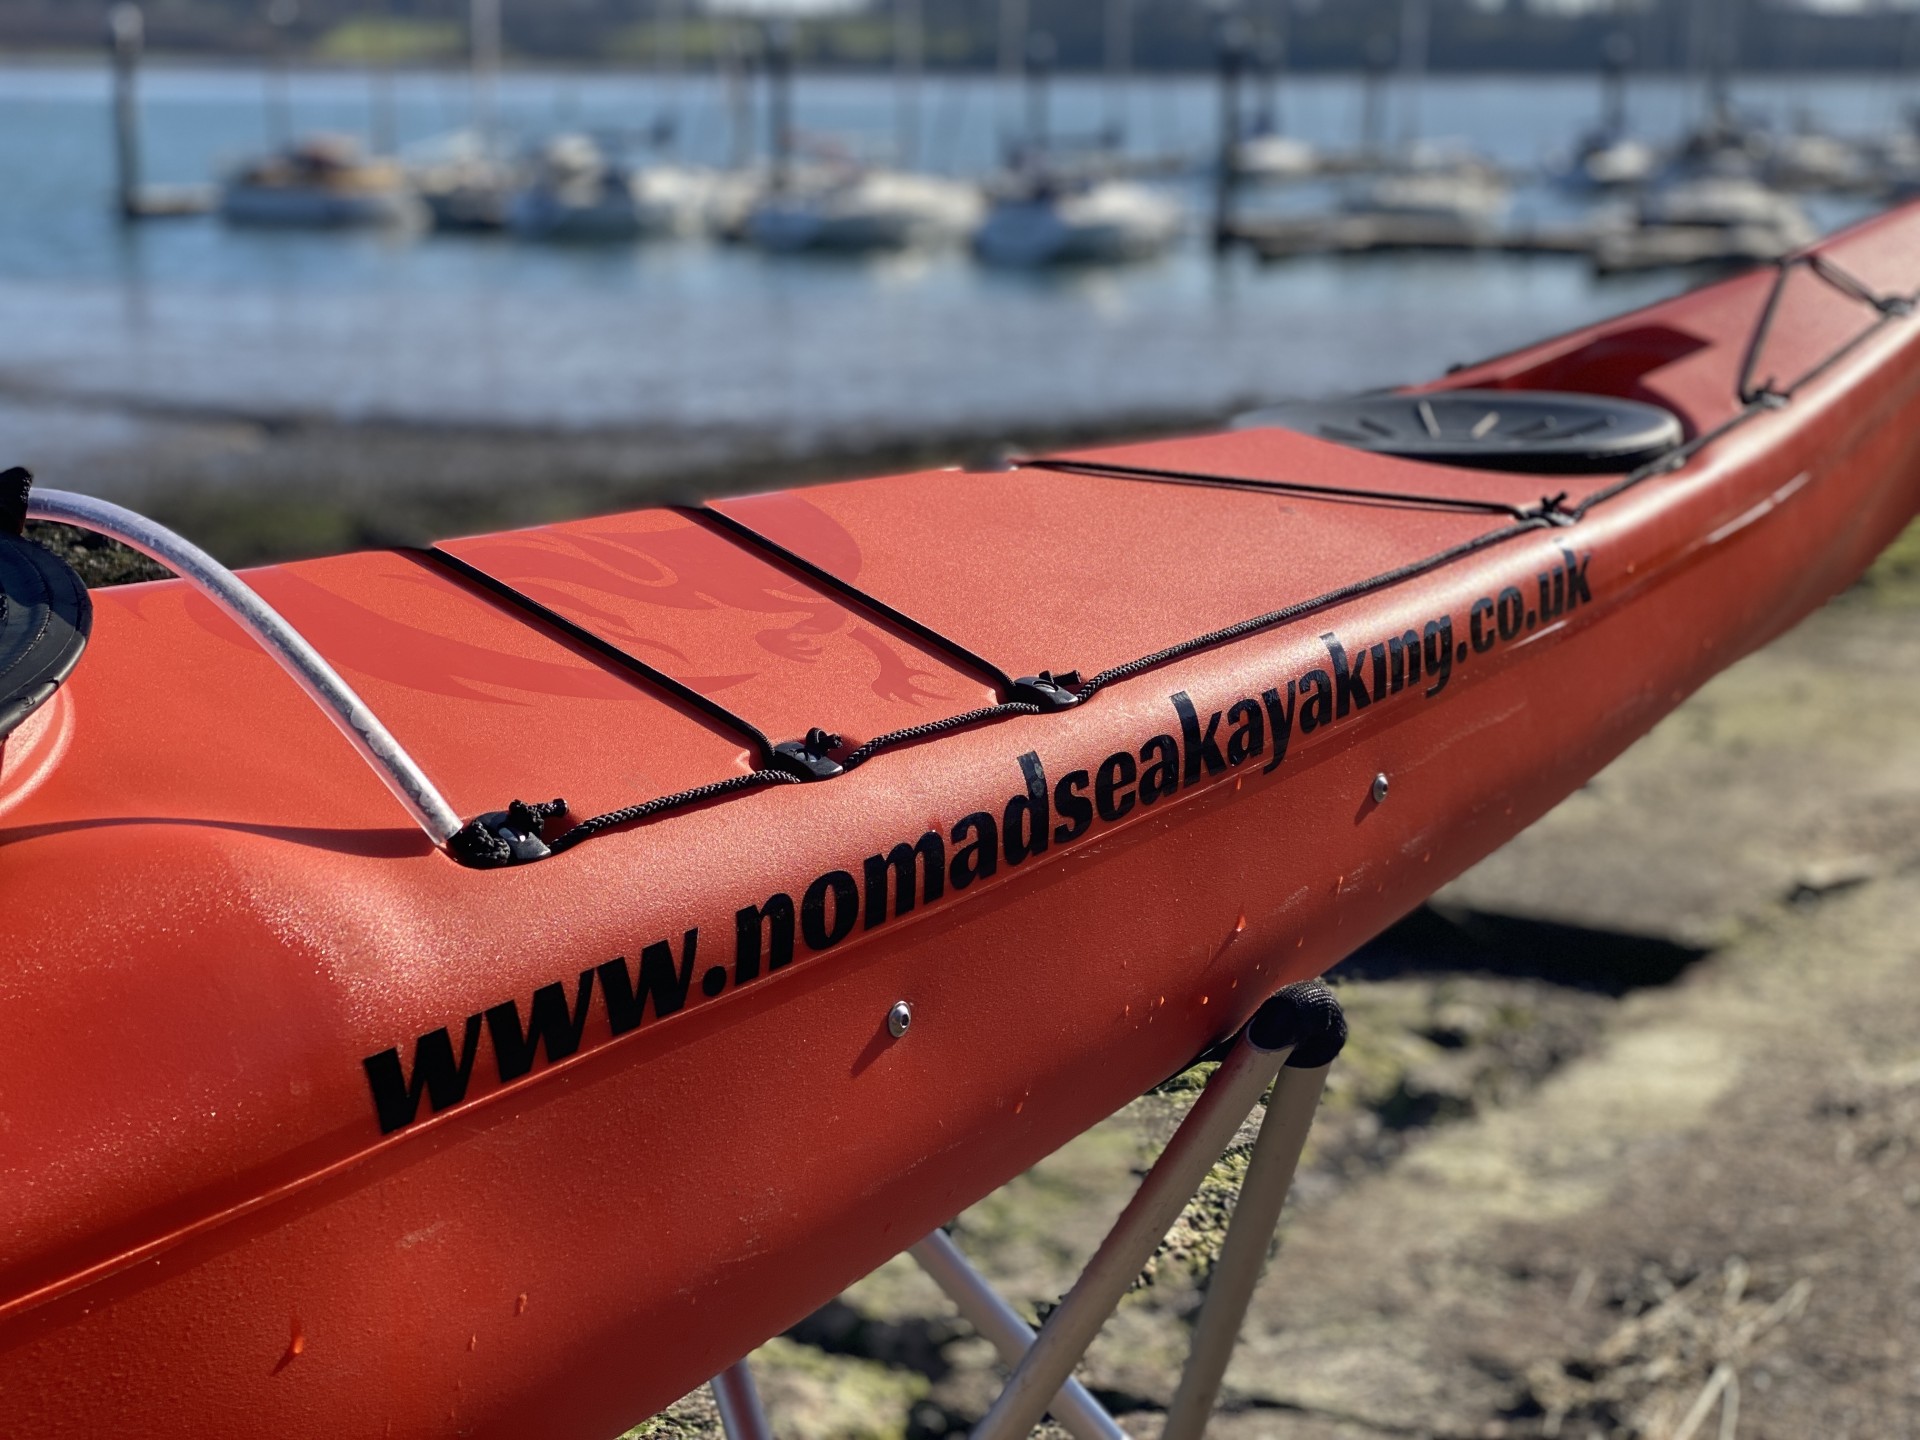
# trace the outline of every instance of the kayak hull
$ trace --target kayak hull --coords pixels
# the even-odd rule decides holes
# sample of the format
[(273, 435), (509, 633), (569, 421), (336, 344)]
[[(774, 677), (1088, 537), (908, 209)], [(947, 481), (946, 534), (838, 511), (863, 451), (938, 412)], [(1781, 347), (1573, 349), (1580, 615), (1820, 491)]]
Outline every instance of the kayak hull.
[[(396, 828), (49, 818), (83, 749), (112, 724), (88, 675), (140, 676), (135, 612), (179, 604), (166, 584), (98, 597), (93, 651), (45, 723), (73, 726), (68, 758), (31, 794), (0, 791), (1, 894), (45, 936), (74, 937), (59, 984), (8, 971), (3, 994), (41, 1007), (48, 1039), (24, 1042), (40, 1121), (15, 1106), (0, 1159), (32, 1181), (10, 1211), (0, 1319), (0, 1402), (19, 1436), (97, 1435), (139, 1415), (143, 1433), (167, 1436), (610, 1436), (660, 1408), (1230, 1033), (1280, 985), (1319, 974), (1564, 798), (1711, 676), (1848, 586), (1920, 507), (1920, 341), (1896, 321), (1878, 327), (1788, 406), (1751, 415), (1676, 469), (1596, 505), (1574, 525), (1524, 525), (1444, 564), (1110, 684), (1073, 711), (1002, 718), (889, 751), (830, 783), (771, 788), (607, 835), (553, 860), (499, 872), (462, 871)], [(443, 1107), (423, 1090), (407, 1115), (378, 1110), (380, 1056), (415, 1069), (435, 1027), (474, 1055), (468, 1087)], [(1449, 377), (1450, 386), (1524, 382), (1577, 354), (1613, 354), (1590, 389), (1645, 386), (1600, 340), (1648, 329), (1645, 315)], [(944, 890), (902, 914), (887, 855), (929, 833), (944, 839)], [(503, 1041), (543, 1007), (577, 1034), (510, 1075)], [(798, 910), (792, 961), (781, 965), (776, 922), (741, 924), (783, 893)], [(652, 974), (654, 1008), (623, 1030), (619, 987)], [(1393, 681), (1400, 637), (1420, 637), (1425, 673)], [(1197, 440), (1114, 454), (1205, 458)], [(111, 908), (142, 940), (116, 949), (100, 916)], [(69, 1163), (116, 1185), (67, 1179), (52, 1137), (66, 1134)], [(913, 1005), (912, 1029), (895, 1040), (885, 1018), (896, 1000)], [(1695, 436), (1721, 421), (1704, 402), (1683, 417)], [(1416, 481), (1466, 485), (1459, 472), (1409, 467)], [(224, 1174), (203, 1151), (250, 1156)], [(1706, 300), (1666, 320), (1701, 323)], [(103, 831), (120, 847), (101, 875)]]

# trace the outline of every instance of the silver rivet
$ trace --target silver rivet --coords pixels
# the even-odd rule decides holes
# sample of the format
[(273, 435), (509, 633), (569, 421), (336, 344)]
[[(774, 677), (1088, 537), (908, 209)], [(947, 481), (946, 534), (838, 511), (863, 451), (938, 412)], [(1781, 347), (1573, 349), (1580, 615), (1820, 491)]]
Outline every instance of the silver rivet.
[(1371, 798), (1375, 804), (1383, 803), (1389, 794), (1389, 778), (1383, 771), (1374, 777), (1371, 787)]
[(895, 1002), (887, 1014), (887, 1028), (890, 1035), (896, 1039), (903, 1037), (907, 1032), (912, 1020), (912, 1010), (910, 1004), (904, 1000)]

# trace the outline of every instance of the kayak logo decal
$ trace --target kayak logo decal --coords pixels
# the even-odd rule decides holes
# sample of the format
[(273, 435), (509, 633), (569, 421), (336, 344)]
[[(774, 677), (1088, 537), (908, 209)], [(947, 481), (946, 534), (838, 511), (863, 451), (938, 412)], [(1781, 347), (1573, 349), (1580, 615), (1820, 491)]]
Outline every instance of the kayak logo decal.
[(678, 960), (670, 943), (663, 940), (643, 949), (636, 972), (622, 956), (579, 972), (571, 1000), (563, 981), (536, 989), (523, 1026), (518, 1002), (509, 1000), (466, 1018), (458, 1058), (448, 1028), (431, 1031), (416, 1040), (411, 1077), (403, 1069), (397, 1047), (366, 1058), (363, 1063), (383, 1135), (403, 1128), (416, 1120), (423, 1097), (436, 1113), (464, 1101), (470, 1084), (483, 1024), (491, 1043), (502, 1086), (530, 1073), (542, 1048), (550, 1065), (580, 1049), (596, 980), (612, 1038), (638, 1027), (649, 1007), (657, 1019), (678, 1011), (687, 999), (698, 942), (697, 929), (685, 932)]
[(1430, 699), (1445, 691), (1458, 665), (1557, 623), (1592, 600), (1586, 555), (1558, 546), (1557, 558), (1535, 575), (1532, 595), (1515, 584), (1471, 602), (1461, 625), (1448, 613), (1373, 643), (1350, 645), (1332, 630), (1319, 636), (1327, 663), (1203, 714), (1184, 690), (1168, 696), (1172, 722), (1164, 732), (1051, 780), (1037, 751), (1016, 757), (1021, 786), (996, 810), (978, 810), (850, 866), (825, 871), (798, 893), (777, 892), (734, 913), (732, 966), (712, 959), (701, 969), (699, 927), (645, 945), (635, 963), (620, 955), (535, 989), (527, 1006), (510, 999), (416, 1038), (410, 1071), (396, 1046), (362, 1060), (381, 1132), (388, 1135), (416, 1123), (424, 1101), (431, 1114), (453, 1108), (468, 1097), (484, 1035), (502, 1087), (581, 1051), (598, 1008), (606, 1041), (677, 1013), (692, 1001), (695, 985), (708, 1000), (811, 955), (823, 954), (860, 930), (870, 931), (1036, 857), (1174, 796), (1254, 765), (1269, 774), (1284, 762), (1293, 740), (1404, 694)]

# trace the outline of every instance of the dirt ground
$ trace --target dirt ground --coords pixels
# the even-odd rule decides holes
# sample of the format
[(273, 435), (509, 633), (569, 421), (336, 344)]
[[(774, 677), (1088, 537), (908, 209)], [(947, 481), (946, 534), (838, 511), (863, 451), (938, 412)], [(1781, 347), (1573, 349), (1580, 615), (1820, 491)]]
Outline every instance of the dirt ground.
[[(1584, 790), (1335, 975), (1355, 1035), (1332, 1080), (1275, 1257), (1259, 1289), (1212, 1433), (1225, 1440), (1534, 1437), (1586, 1440), (1896, 1440), (1920, 1435), (1920, 677), (1920, 531), (1912, 532), (1859, 588), (1713, 682)], [(961, 1434), (987, 1407), (1000, 1379), (992, 1354), (909, 1263), (898, 1259), (753, 1358), (776, 1432), (788, 1440)], [(957, 1219), (953, 1234), (977, 1265), (1030, 1314), (1058, 1299), (1186, 1103), (1177, 1093), (1148, 1096)], [(1234, 1176), (1229, 1165), (1092, 1351), (1079, 1375), (1141, 1440), (1158, 1435)], [(633, 1435), (717, 1435), (712, 1402), (700, 1391)]]

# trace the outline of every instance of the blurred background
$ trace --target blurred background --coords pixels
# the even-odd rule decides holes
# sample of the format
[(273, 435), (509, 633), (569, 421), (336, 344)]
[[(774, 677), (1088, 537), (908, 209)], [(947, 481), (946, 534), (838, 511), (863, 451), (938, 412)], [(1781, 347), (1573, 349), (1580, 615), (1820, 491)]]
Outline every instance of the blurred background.
[[(1010, 449), (1214, 426), (1260, 403), (1409, 382), (1769, 259), (1920, 190), (1920, 0), (728, 0), (0, 0), (0, 463), (140, 506), (238, 564), (911, 466), (990, 462)], [(1895, 1439), (1920, 1434), (1920, 1047), (1910, 1025), (1920, 904), (1920, 539), (1909, 533), (1857, 589), (1712, 684), (1561, 809), (1334, 973), (1354, 1023), (1213, 1433), (1220, 1436)], [(992, 1352), (909, 1267), (894, 1263), (755, 1357), (779, 1433), (799, 1440), (963, 1434), (995, 1393)], [(1037, 1316), (1057, 1299), (1187, 1100), (1189, 1076), (1142, 1100), (958, 1220), (956, 1235), (985, 1272)], [(1244, 1155), (1230, 1153), (1082, 1371), (1134, 1436), (1156, 1435)], [(711, 1436), (718, 1419), (701, 1392), (634, 1435)], [(74, 552), (98, 581), (148, 573), (96, 546)]]
[(960, 458), (997, 447), (1209, 423), (1257, 402), (1402, 382), (1675, 291), (1711, 268), (1761, 260), (1920, 186), (1920, 8), (1760, 0), (1203, 2), (1199, 0), (437, 0), (0, 0), (0, 318), (0, 451), (56, 480), (147, 503), (238, 561), (628, 502), (670, 487), (763, 488), (801, 474)]

